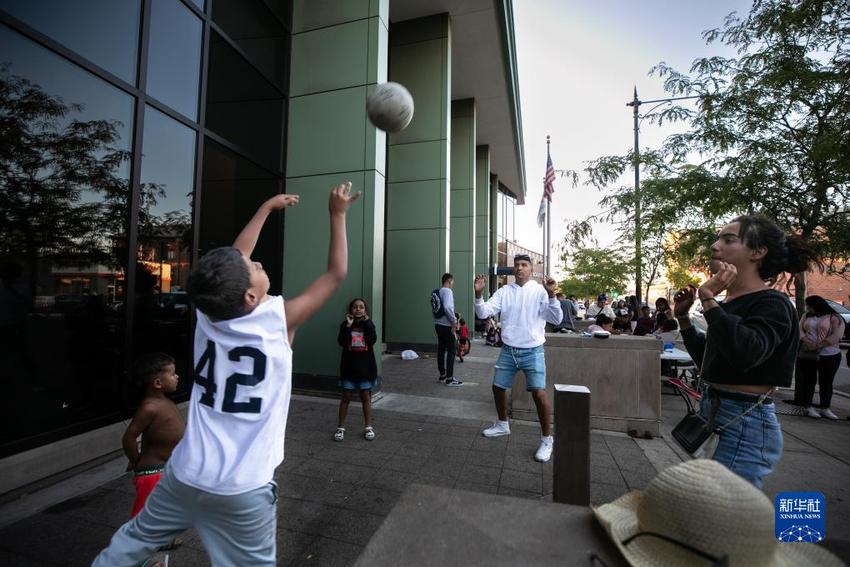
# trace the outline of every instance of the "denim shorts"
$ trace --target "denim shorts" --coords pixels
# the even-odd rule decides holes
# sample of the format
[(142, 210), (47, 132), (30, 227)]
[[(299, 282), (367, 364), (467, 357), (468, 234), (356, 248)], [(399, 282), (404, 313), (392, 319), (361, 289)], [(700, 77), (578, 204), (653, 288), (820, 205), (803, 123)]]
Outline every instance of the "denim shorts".
[(521, 370), (526, 374), (526, 389), (529, 391), (546, 389), (546, 371), (543, 345), (529, 348), (517, 348), (503, 345), (495, 366), (494, 385), (503, 389), (511, 389), (515, 374)]
[[(763, 477), (772, 473), (782, 454), (783, 446), (783, 438), (779, 422), (775, 413), (775, 404), (762, 404), (723, 430), (713, 458), (758, 488), (762, 488)], [(720, 397), (719, 407), (715, 419), (716, 426), (721, 428), (753, 406), (751, 402)], [(704, 393), (701, 403), (700, 412), (704, 419), (708, 417), (711, 404), (712, 392)], [(754, 395), (752, 400), (757, 401), (758, 396)]]
[(365, 378), (348, 379), (344, 378), (340, 378), (338, 382), (339, 387), (345, 390), (370, 390), (376, 387), (378, 383), (378, 378), (371, 379)]

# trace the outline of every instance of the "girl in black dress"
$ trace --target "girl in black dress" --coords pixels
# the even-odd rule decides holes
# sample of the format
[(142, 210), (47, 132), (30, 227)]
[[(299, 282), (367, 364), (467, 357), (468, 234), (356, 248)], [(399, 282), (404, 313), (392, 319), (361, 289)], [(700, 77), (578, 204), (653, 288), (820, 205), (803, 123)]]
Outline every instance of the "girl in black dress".
[(378, 384), (377, 367), (373, 348), (377, 338), (376, 327), (368, 315), (368, 305), (364, 298), (356, 298), (350, 303), (345, 319), (341, 324), (338, 335), (338, 343), (342, 348), (339, 385), (342, 389), (342, 396), (339, 408), (339, 423), (334, 435), (334, 441), (343, 441), (345, 434), (344, 426), (349, 405), (356, 391), (358, 393), (362, 406), (364, 418), (364, 438), (369, 441), (374, 440), (375, 432), (371, 424), (371, 390)]

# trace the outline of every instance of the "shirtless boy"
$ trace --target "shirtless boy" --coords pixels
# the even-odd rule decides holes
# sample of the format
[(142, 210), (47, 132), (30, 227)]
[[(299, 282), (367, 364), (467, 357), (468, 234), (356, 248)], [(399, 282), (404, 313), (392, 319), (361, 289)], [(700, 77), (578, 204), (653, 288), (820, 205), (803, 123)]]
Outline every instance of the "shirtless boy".
[[(144, 398), (136, 412), (122, 439), (123, 449), (129, 460), (127, 470), (134, 471), (134, 483), (136, 490), (136, 498), (132, 508), (131, 517), (135, 516), (144, 506), (145, 502), (162, 475), (165, 464), (177, 444), (183, 437), (185, 424), (176, 406), (166, 395), (176, 391), (178, 384), (174, 358), (162, 353), (155, 353), (144, 356), (136, 365), (135, 374), (144, 386)], [(136, 441), (141, 434), (142, 439), (140, 452)], [(181, 543), (176, 540), (172, 543)]]

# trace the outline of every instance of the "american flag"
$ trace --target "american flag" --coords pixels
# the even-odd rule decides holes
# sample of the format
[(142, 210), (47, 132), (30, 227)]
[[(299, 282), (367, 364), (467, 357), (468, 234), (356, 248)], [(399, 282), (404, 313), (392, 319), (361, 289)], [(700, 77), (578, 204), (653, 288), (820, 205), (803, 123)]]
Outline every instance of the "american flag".
[(546, 207), (546, 201), (551, 202), (554, 189), (555, 172), (552, 161), (550, 152), (547, 145), (547, 165), (544, 183), (544, 189), (538, 213), (537, 222), (538, 226), (542, 227), (545, 221)]

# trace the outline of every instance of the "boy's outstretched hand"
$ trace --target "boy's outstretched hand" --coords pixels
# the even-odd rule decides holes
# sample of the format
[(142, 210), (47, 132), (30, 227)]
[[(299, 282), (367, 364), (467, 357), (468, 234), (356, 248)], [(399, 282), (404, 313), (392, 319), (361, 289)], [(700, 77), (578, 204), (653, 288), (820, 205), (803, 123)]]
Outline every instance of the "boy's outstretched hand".
[(329, 199), (329, 209), (332, 214), (344, 214), (351, 204), (361, 196), (361, 192), (352, 193), (351, 190), (352, 183), (349, 181), (332, 188)]
[(298, 195), (278, 194), (266, 201), (266, 205), (273, 211), (280, 210), (290, 206), (297, 205), (301, 199)]

